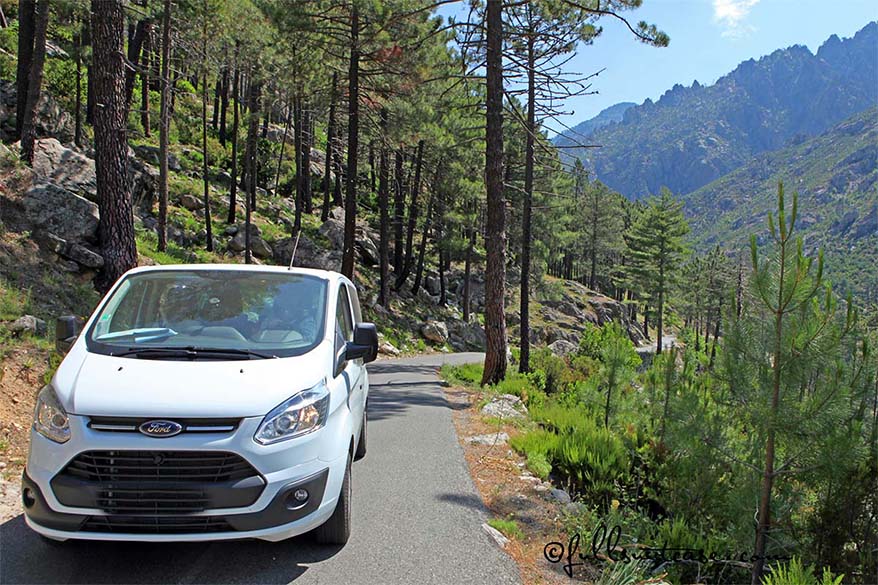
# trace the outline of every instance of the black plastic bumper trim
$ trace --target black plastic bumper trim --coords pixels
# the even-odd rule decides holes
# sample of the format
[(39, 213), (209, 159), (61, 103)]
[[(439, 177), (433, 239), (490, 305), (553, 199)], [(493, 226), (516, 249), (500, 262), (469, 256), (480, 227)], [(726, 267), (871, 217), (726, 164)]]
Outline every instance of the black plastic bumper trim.
[[(187, 516), (193, 520), (210, 519), (227, 523), (236, 532), (255, 531), (274, 527), (300, 520), (318, 509), (323, 500), (330, 469), (326, 469), (300, 480), (289, 483), (279, 490), (269, 505), (261, 511), (243, 514), (200, 516)], [(29, 519), (43, 527), (69, 532), (76, 532), (81, 530), (89, 519), (100, 520), (105, 519), (109, 524), (116, 518), (126, 518), (122, 516), (96, 516), (62, 513), (51, 510), (39, 488), (24, 471), (22, 478), (22, 498), (28, 496), (33, 500), (25, 503), (25, 512)], [(287, 501), (297, 489), (306, 489), (309, 494), (307, 501), (296, 509), (289, 509)], [(168, 534), (182, 534), (178, 529)], [(161, 533), (160, 529), (149, 531), (153, 533)], [(149, 520), (147, 516), (139, 516), (140, 519)], [(124, 529), (112, 531), (123, 533)]]

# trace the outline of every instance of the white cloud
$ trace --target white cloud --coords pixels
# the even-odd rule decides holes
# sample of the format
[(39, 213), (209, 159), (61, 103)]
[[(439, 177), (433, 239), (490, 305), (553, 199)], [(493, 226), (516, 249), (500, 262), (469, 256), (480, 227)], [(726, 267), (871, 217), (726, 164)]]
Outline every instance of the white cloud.
[(745, 36), (755, 30), (753, 26), (749, 25), (744, 22), (751, 10), (760, 0), (713, 0), (714, 16), (714, 21), (722, 26), (724, 30), (721, 34), (725, 37), (738, 38)]

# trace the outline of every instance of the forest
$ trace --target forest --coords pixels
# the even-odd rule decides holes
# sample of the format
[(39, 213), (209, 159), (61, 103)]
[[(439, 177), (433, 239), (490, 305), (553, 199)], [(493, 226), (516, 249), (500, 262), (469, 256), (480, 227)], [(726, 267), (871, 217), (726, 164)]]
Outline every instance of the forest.
[[(878, 565), (878, 359), (878, 310), (854, 296), (841, 297), (825, 275), (823, 254), (807, 254), (798, 233), (804, 211), (794, 191), (776, 183), (776, 207), (746, 248), (694, 253), (682, 203), (668, 188), (635, 202), (609, 188), (550, 142), (550, 129), (563, 121), (566, 97), (588, 95), (601, 68), (572, 75), (564, 66), (575, 51), (588, 51), (608, 19), (623, 22), (631, 40), (660, 50), (672, 41), (659, 26), (636, 20), (641, 0), (436, 1), (400, 0), (0, 0), (0, 82), (16, 97), (14, 122), (0, 130), (11, 167), (32, 167), (46, 130), (44, 105), (50, 97), (70, 123), (69, 148), (94, 159), (99, 222), (92, 252), (102, 257), (93, 284), (101, 293), (141, 260), (295, 264), (300, 238), (332, 248), (319, 226), (341, 218), (336, 269), (353, 280), (370, 301), (365, 310), (390, 336), (394, 308), (426, 286), (429, 272), (439, 277), (436, 304), (485, 329), (485, 364), (450, 371), (452, 379), (520, 396), (530, 411), (529, 422), (511, 442), (534, 474), (560, 480), (584, 507), (564, 521), (566, 529), (588, 535), (601, 524), (621, 526), (626, 541), (745, 554), (745, 559), (709, 566), (678, 564), (661, 570), (670, 581), (791, 585), (874, 582)], [(534, 338), (534, 299), (549, 298), (562, 281), (575, 281), (620, 304), (656, 354), (639, 352), (628, 330), (615, 323), (586, 327), (571, 352), (559, 356)], [(134, 198), (130, 160), (144, 152), (157, 168), (155, 192)], [(377, 233), (374, 265), (365, 266), (361, 232), (367, 228)], [(446, 290), (451, 272), (463, 274), (462, 291)], [(485, 300), (473, 300), (477, 273)], [(631, 583), (653, 576), (645, 565)]]

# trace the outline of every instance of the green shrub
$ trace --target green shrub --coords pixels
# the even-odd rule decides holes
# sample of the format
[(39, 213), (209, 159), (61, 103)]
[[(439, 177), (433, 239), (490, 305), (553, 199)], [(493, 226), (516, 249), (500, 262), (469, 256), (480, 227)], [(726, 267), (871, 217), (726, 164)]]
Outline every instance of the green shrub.
[(554, 453), (554, 464), (568, 479), (569, 485), (594, 502), (608, 505), (614, 490), (615, 482), (628, 472), (628, 458), (626, 449), (621, 439), (603, 426), (599, 426), (590, 418), (586, 417), (574, 431), (563, 434)]
[(547, 463), (557, 447), (559, 440), (558, 435), (544, 429), (536, 429), (523, 434), (512, 437), (509, 442), (511, 447), (529, 458), (534, 455), (543, 457)]
[(505, 379), (496, 384), (494, 388), (499, 394), (509, 394), (514, 395), (526, 401), (532, 389), (531, 380), (525, 375), (510, 372)]
[(776, 565), (771, 570), (763, 579), (763, 585), (840, 585), (844, 577), (844, 574), (836, 576), (828, 569), (824, 568), (820, 580), (815, 576), (813, 566), (803, 566), (800, 560), (794, 557), (789, 563)]
[(548, 394), (552, 394), (563, 389), (563, 386), (569, 377), (569, 370), (564, 359), (555, 355), (547, 348), (540, 348), (532, 353), (531, 362), (531, 367), (535, 373), (536, 380), (543, 386), (539, 388)]
[(552, 466), (547, 459), (546, 455), (538, 453), (532, 453), (527, 456), (526, 464), (528, 470), (538, 477), (544, 480), (547, 479), (552, 470)]
[(479, 385), (483, 371), (483, 364), (479, 363), (477, 364), (472, 364), (454, 365), (446, 364), (441, 367), (440, 374), (443, 379), (453, 384), (458, 384), (471, 387)]
[(523, 537), (523, 533), (515, 520), (491, 519), (488, 522), (489, 525), (502, 533), (509, 538), (521, 539)]

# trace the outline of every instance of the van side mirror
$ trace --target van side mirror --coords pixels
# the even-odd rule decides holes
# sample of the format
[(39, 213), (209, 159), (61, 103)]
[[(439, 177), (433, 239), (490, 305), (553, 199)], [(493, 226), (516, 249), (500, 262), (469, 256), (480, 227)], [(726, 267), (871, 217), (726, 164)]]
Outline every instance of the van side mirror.
[(353, 342), (346, 342), (345, 351), (345, 360), (363, 359), (365, 363), (373, 362), (377, 357), (378, 351), (378, 336), (376, 326), (372, 323), (361, 323), (356, 325), (353, 334)]
[(80, 320), (74, 316), (67, 315), (56, 318), (55, 341), (55, 346), (57, 351), (63, 354), (67, 353), (72, 346), (80, 332), (81, 326)]

